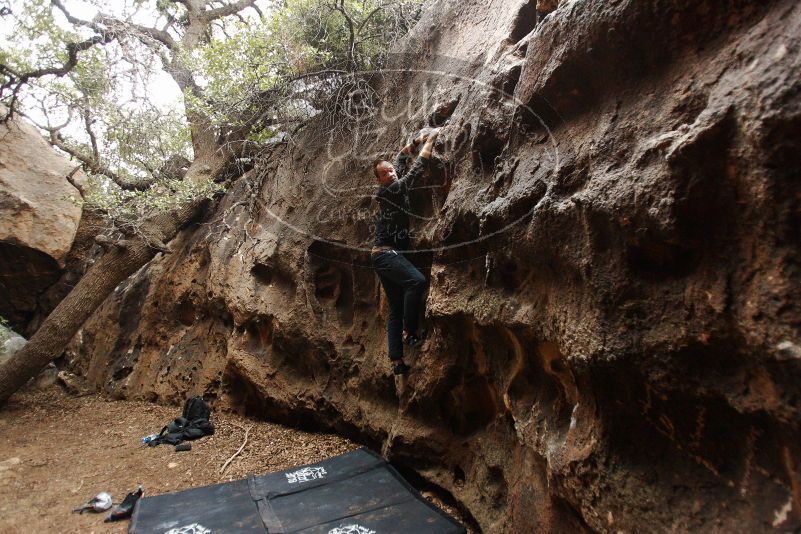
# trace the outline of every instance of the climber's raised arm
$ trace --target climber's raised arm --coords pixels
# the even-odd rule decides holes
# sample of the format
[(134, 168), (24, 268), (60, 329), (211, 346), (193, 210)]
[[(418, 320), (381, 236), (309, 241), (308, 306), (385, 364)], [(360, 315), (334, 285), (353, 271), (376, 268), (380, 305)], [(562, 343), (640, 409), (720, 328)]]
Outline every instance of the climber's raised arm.
[[(399, 181), (405, 182), (410, 188), (414, 181), (421, 175), (433, 151), (433, 148), (440, 131), (439, 127), (431, 130), (424, 136), (425, 142), (421, 150), (419, 155), (411, 167), (408, 172), (398, 173), (401, 177)], [(406, 158), (403, 163), (405, 168), (407, 162)], [(401, 152), (407, 148), (412, 145), (407, 145)]]
[(398, 177), (402, 177), (406, 172), (409, 158), (413, 156), (414, 152), (421, 143), (426, 140), (427, 133), (420, 134), (408, 144), (404, 146), (396, 156), (394, 164)]
[(420, 158), (428, 159), (432, 153), (434, 144), (440, 132), (440, 128), (435, 128), (429, 132), (425, 139), (425, 143), (420, 153)]

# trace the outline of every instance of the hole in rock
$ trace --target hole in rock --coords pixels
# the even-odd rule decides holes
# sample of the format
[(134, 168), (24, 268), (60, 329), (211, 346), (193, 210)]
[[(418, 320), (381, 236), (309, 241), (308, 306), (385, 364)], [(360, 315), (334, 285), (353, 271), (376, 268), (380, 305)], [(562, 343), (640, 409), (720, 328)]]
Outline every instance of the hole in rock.
[(510, 98), (514, 95), (515, 89), (520, 80), (522, 69), (522, 65), (517, 65), (508, 71), (503, 81), (501, 88), (504, 93), (503, 97)]
[(329, 375), (331, 370), (331, 363), (329, 356), (335, 353), (335, 346), (329, 342), (324, 342), (318, 345), (311, 344), (308, 339), (303, 337), (297, 332), (285, 332), (281, 330), (274, 330), (272, 337), (272, 356), (275, 362), (280, 365), (282, 373), (292, 375), (305, 381), (310, 379), (313, 381), (320, 377)]
[[(548, 188), (542, 180), (536, 180), (523, 192), (518, 192), (496, 197), (493, 210), (482, 213), (480, 224), (480, 234), (486, 236), (490, 236), (494, 234), (493, 239), (497, 241), (490, 249), (495, 250), (512, 246), (513, 232), (522, 231), (529, 224), (535, 208), (545, 195)], [(497, 174), (498, 179), (504, 174)]]
[(462, 153), (460, 152), (469, 146), (469, 141), (472, 130), (472, 124), (468, 121), (459, 131), (452, 144), (449, 151), (452, 155), (453, 158)]
[(342, 415), (329, 404), (321, 400), (312, 406), (293, 402), (287, 403), (262, 392), (234, 363), (229, 363), (224, 370), (221, 382), (221, 393), (225, 395), (236, 412), (242, 415), (281, 424), (310, 432), (332, 432), (366, 446), (374, 450), (380, 450), (382, 442), (386, 439), (386, 435), (373, 434), (342, 419)]
[(185, 326), (190, 326), (195, 322), (196, 316), (196, 312), (195, 307), (190, 298), (185, 298), (180, 300), (176, 308), (176, 315), (179, 322)]
[(480, 222), (476, 213), (472, 211), (460, 211), (454, 218), (448, 229), (449, 230), (445, 237), (444, 241), (446, 245), (453, 245), (466, 243), (474, 240), (478, 238), (480, 233)]
[(273, 274), (272, 269), (266, 265), (259, 263), (257, 263), (252, 267), (251, 272), (258, 282), (265, 284), (270, 284), (272, 280)]
[(112, 380), (118, 381), (123, 379), (130, 375), (133, 371), (133, 367), (129, 366), (124, 366), (115, 370), (112, 375)]
[[(340, 322), (347, 325), (352, 324), (356, 297), (354, 290), (354, 272), (353, 257), (350, 249), (345, 248), (344, 244), (328, 243), (321, 241), (314, 241), (308, 250), (308, 256), (314, 276), (315, 296), (322, 305), (329, 306), (336, 310)], [(362, 274), (358, 277), (360, 282), (366, 277)], [(364, 300), (360, 289), (359, 300)]]
[(485, 123), (480, 123), (476, 131), (476, 135), (473, 141), (473, 165), (477, 170), (481, 170), (484, 174), (490, 174), (495, 171), (496, 160), (501, 154), (506, 143), (505, 139), (489, 125)]
[[(416, 469), (393, 459), (392, 464), (398, 471), (413, 487), (419, 491), (432, 493), (446, 505), (456, 510), (462, 523), (466, 524), (474, 532), (481, 533), (482, 531), (476, 519), (464, 505), (453, 496), (453, 494), (440, 486), (434, 484), (422, 477)], [(455, 470), (461, 471), (462, 481), (464, 481), (464, 472), (457, 466)], [(417, 466), (418, 470), (424, 467)]]
[(499, 253), (491, 256), (491, 260), (490, 275), (487, 280), (489, 286), (499, 287), (508, 292), (513, 293), (519, 291), (523, 280), (527, 273), (519, 269), (518, 264), (518, 260), (509, 256), (505, 249)]
[(501, 506), (506, 499), (508, 491), (508, 485), (502, 468), (498, 466), (493, 465), (487, 467), (485, 472), (481, 475), (481, 486), (483, 490), (488, 493), (492, 501), (495, 506)]
[[(361, 311), (373, 308), (376, 304), (376, 285), (378, 281), (374, 271), (371, 266), (363, 266), (354, 264), (352, 270), (353, 300), (353, 305), (354, 311)], [(362, 320), (362, 328), (366, 328), (366, 324)]]
[(558, 194), (563, 195), (568, 195), (579, 190), (589, 181), (591, 173), (589, 160), (585, 157), (580, 160), (570, 159), (562, 162), (557, 172), (553, 186), (553, 191)]
[(228, 309), (224, 300), (220, 298), (211, 298), (206, 305), (206, 311), (209, 316), (218, 318), (224, 327), (229, 328), (233, 327), (233, 317)]
[(443, 230), (443, 237), (440, 242), (449, 247), (441, 251), (438, 261), (445, 263), (454, 263), (483, 257), (485, 249), (489, 244), (486, 240), (478, 241), (480, 234), (480, 222), (477, 214), (472, 211), (461, 211), (454, 214)]
[[(124, 290), (122, 301), (119, 308), (118, 323), (123, 333), (129, 334), (133, 332), (139, 324), (145, 300), (149, 292), (150, 284), (149, 278), (145, 277), (134, 278), (132, 283)], [(120, 335), (120, 339), (126, 336)]]
[[(538, 137), (544, 134), (547, 141), (547, 130), (553, 130), (559, 119), (557, 112), (546, 102), (539, 102), (540, 99), (534, 98), (530, 104), (518, 106), (515, 111), (514, 122), (519, 125), (520, 131), (530, 136)], [(540, 105), (534, 105), (535, 101)]]
[(341, 270), (328, 263), (326, 263), (315, 270), (315, 296), (320, 300), (338, 299), (339, 295), (342, 278)]
[(447, 122), (453, 114), (462, 96), (458, 97), (440, 105), (432, 112), (429, 118), (429, 126), (436, 127), (442, 126), (447, 123)]
[(495, 395), (484, 376), (473, 376), (465, 379), (465, 383), (455, 386), (451, 391), (450, 398), (445, 408), (452, 432), (459, 436), (467, 436), (483, 428), (493, 420), (498, 410), (495, 400)]
[(455, 484), (459, 485), (465, 483), (465, 474), (462, 468), (456, 465), (453, 469), (453, 480)]
[(266, 286), (277, 287), (283, 290), (287, 290), (293, 294), (295, 290), (295, 283), (293, 275), (272, 264), (272, 260), (255, 261), (251, 269), (251, 274), (258, 283)]
[(448, 169), (442, 161), (435, 157), (428, 166), (427, 170), (418, 180), (410, 192), (410, 228), (413, 233), (419, 233), (425, 225), (429, 224), (435, 213), (439, 212), (448, 194), (449, 185)]
[(679, 278), (689, 275), (696, 267), (700, 258), (700, 251), (677, 243), (668, 243), (657, 240), (650, 240), (646, 237), (631, 241), (627, 250), (627, 261), (629, 268), (640, 276), (647, 279)]
[(41, 294), (52, 284), (57, 281), (61, 271), (56, 261), (48, 255), (28, 247), (0, 242), (0, 315), (9, 321), (10, 325), (15, 331), (24, 332), (26, 323), (32, 318), (37, 307), (37, 295)]
[[(652, 381), (630, 362), (618, 362), (613, 366), (602, 366), (593, 371), (598, 410), (608, 431), (610, 452), (625, 465), (648, 465), (654, 479), (666, 477), (697, 481), (709, 492), (721, 493), (720, 498), (731, 499), (740, 492), (723, 484), (728, 480), (740, 480), (755, 465), (759, 465), (768, 472), (779, 473), (783, 445), (776, 440), (769, 421), (764, 412), (743, 413), (728, 403), (724, 397), (712, 397), (697, 393), (722, 387), (731, 392), (731, 375), (747, 375), (740, 357), (731, 358), (737, 351), (724, 341), (724, 349), (694, 348), (668, 363), (675, 372)], [(690, 360), (696, 365), (684, 368)], [(714, 362), (700, 362), (706, 357)]]
[(513, 23), (509, 39), (512, 43), (517, 43), (527, 35), (535, 28), (537, 21), (536, 0), (530, 0), (522, 5)]
[(801, 197), (797, 192), (797, 171), (801, 166), (801, 117), (796, 115), (792, 117), (783, 117), (769, 121), (765, 128), (766, 133), (763, 144), (766, 148), (766, 166), (775, 177), (772, 195), (775, 200), (777, 206), (782, 206), (786, 217), (783, 223), (778, 224), (776, 230), (779, 241), (789, 245), (801, 243)]
[(245, 329), (247, 333), (248, 346), (249, 350), (255, 352), (271, 344), (272, 343), (273, 327), (271, 320), (265, 317), (261, 317), (248, 321), (245, 325)]
[(528, 361), (524, 367), (519, 371), (511, 382), (507, 392), (516, 418), (527, 418), (535, 406), (540, 417), (558, 423), (557, 428), (562, 427), (566, 428), (569, 423), (572, 408), (565, 399), (558, 381), (545, 373), (538, 361)]
[(629, 264), (635, 272), (654, 277), (664, 278), (689, 275), (705, 258), (734, 254), (733, 236), (737, 218), (736, 210), (740, 203), (737, 164), (731, 152), (737, 130), (736, 118), (730, 113), (726, 113), (704, 127), (693, 140), (673, 155), (669, 163), (671, 171), (668, 183), (672, 186), (675, 201), (665, 209), (655, 202), (651, 208), (639, 215), (638, 233), (627, 240)]

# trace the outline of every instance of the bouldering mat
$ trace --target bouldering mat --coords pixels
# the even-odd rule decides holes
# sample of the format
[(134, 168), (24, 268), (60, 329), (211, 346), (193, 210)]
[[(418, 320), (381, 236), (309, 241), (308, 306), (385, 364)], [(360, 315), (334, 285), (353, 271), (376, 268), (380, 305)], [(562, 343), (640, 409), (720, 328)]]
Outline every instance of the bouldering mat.
[(221, 534), (225, 533), (316, 534), (455, 534), (465, 533), (465, 528), (423, 498), (378, 454), (363, 448), (316, 463), (241, 480), (139, 499), (128, 531), (133, 534)]

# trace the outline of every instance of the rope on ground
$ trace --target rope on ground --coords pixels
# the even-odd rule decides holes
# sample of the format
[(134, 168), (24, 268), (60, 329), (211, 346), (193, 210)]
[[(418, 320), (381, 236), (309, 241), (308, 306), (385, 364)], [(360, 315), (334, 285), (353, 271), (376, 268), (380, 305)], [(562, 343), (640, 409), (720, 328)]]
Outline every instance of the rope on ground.
[(249, 431), (254, 427), (252, 425), (246, 429), (242, 426), (235, 423), (230, 423), (244, 431), (245, 431), (244, 439), (241, 445), (237, 451), (230, 457), (226, 461), (222, 466), (220, 470), (220, 474), (224, 474), (225, 470), (229, 465), (244, 449), (247, 443)]

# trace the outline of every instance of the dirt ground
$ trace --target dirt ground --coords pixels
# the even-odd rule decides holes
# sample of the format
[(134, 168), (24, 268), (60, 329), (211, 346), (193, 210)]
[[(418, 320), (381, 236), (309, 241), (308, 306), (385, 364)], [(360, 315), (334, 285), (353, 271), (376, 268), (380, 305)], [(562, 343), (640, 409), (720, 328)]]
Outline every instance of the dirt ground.
[[(108, 491), (117, 502), (141, 483), (147, 496), (226, 481), (314, 462), (357, 448), (356, 444), (336, 435), (305, 432), (228, 413), (212, 413), (212, 420), (216, 428), (215, 435), (192, 442), (192, 451), (175, 453), (172, 446), (147, 447), (141, 444), (141, 437), (160, 430), (164, 424), (180, 414), (180, 409), (141, 402), (107, 400), (98, 395), (79, 397), (67, 396), (57, 385), (43, 390), (18, 393), (0, 413), (0, 533), (126, 533), (129, 522), (102, 523), (106, 514), (77, 514), (70, 511), (99, 492)], [(246, 447), (228, 467), (224, 474), (219, 473), (221, 466), (242, 444), (245, 428), (251, 427)]]

